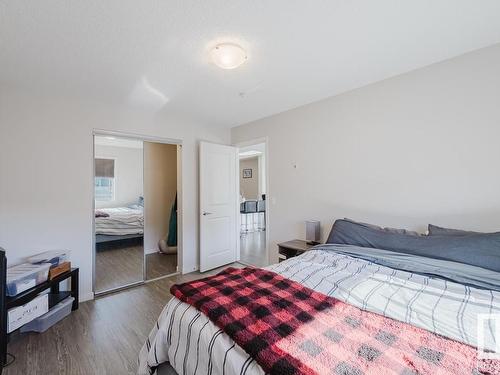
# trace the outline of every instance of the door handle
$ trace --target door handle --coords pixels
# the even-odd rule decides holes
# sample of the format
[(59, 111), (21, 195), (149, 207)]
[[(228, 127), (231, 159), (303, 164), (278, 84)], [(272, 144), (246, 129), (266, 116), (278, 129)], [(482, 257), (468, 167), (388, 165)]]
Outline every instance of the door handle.
[(203, 212), (203, 216), (211, 215), (213, 213), (209, 212)]

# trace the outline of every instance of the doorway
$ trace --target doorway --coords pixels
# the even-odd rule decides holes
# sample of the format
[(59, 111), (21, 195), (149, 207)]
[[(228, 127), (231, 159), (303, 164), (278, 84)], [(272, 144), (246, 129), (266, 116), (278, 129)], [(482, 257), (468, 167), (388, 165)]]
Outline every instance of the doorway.
[(239, 175), (240, 197), (240, 226), (239, 230), (240, 242), (240, 263), (259, 267), (263, 267), (269, 265), (269, 260), (267, 248), (267, 234), (268, 230), (267, 209), (267, 183), (266, 142), (261, 141), (259, 142), (239, 145)]
[(180, 184), (179, 162), (181, 149), (181, 144), (146, 139), (139, 137), (117, 134), (96, 134), (94, 136), (94, 213), (93, 217), (94, 231), (94, 291), (97, 295), (140, 284), (146, 281), (168, 276), (177, 273), (180, 244), (178, 244), (179, 222), (178, 196)]

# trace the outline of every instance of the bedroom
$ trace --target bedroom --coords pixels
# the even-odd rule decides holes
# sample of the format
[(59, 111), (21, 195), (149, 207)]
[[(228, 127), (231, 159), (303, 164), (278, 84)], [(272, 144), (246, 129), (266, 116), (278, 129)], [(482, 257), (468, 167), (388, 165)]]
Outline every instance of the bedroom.
[[(283, 273), (285, 277), (314, 288), (325, 270), (347, 267), (327, 282), (333, 284), (357, 272), (341, 259), (355, 259), (358, 264), (367, 264), (366, 255), (341, 253), (326, 244), (334, 222), (345, 218), (386, 228), (404, 228), (425, 235), (428, 225), (494, 234), (500, 230), (500, 179), (495, 167), (500, 157), (500, 15), (500, 4), (496, 1), (345, 1), (202, 2), (178, 1), (35, 2), (20, 0), (0, 2), (0, 174), (0, 247), (5, 248), (8, 266), (21, 263), (34, 254), (53, 249), (71, 250), (71, 265), (79, 268), (79, 308), (41, 334), (13, 332), (7, 345), (9, 365), (2, 370), (6, 374), (135, 374), (141, 369), (137, 363), (140, 353), (159, 317), (174, 316), (164, 308), (172, 299), (171, 285), (205, 277), (225, 267), (202, 273), (209, 240), (235, 246), (226, 259), (236, 259), (240, 231), (238, 206), (230, 223), (234, 228), (219, 237), (207, 235), (206, 228), (215, 213), (204, 206), (208, 182), (218, 188), (223, 176), (234, 206), (239, 204), (236, 145), (266, 141), (266, 239), (270, 270), (278, 273), (299, 263), (313, 272)], [(179, 276), (146, 283), (95, 299), (93, 259), (94, 175), (93, 135), (98, 134), (153, 140), (182, 141), (179, 181)], [(429, 341), (435, 341), (424, 305), (439, 304), (435, 314), (438, 332), (462, 351), (474, 346), (476, 313), (499, 314), (499, 295), (494, 286), (499, 255), (498, 235), (464, 234), (435, 246), (435, 235), (413, 237), (405, 233), (399, 249), (430, 260), (430, 267), (442, 263), (414, 250), (453, 246), (451, 263), (463, 265), (470, 279), (478, 269), (491, 271), (492, 279), (450, 281), (448, 276), (423, 276), (417, 269), (396, 271), (392, 286), (365, 284), (376, 289), (363, 307), (354, 301), (363, 295), (354, 283), (370, 275), (376, 282), (390, 277), (394, 264), (373, 249), (367, 253), (385, 264), (367, 267), (343, 284), (352, 294), (334, 289), (330, 295), (361, 311), (372, 309), (381, 325), (391, 318)], [(345, 353), (348, 363), (331, 362), (337, 373), (377, 373), (367, 362), (380, 362), (388, 353), (377, 346), (374, 351), (359, 347)], [(321, 249), (313, 249), (278, 264), (279, 246), (293, 239), (305, 240), (307, 219), (321, 222)], [(233, 175), (211, 169), (204, 176), (203, 146), (225, 144)], [(420, 290), (423, 284), (425, 297), (407, 303), (416, 310), (407, 317), (396, 307), (409, 297), (400, 291), (384, 316), (379, 305), (395, 287)], [(206, 374), (210, 360), (213, 374), (224, 372), (224, 345), (235, 340), (225, 333), (217, 336), (211, 358), (208, 352), (201, 356)], [(193, 373), (196, 362), (169, 354), (159, 370)], [(240, 373), (239, 361), (246, 361), (244, 345), (236, 344), (227, 355), (225, 374)], [(448, 358), (422, 349), (412, 360), (428, 374), (447, 369), (423, 358)], [(219, 44), (241, 47), (226, 53), (243, 63), (234, 69), (220, 69)], [(465, 289), (475, 301), (457, 307), (446, 303), (451, 296), (443, 291), (443, 279), (461, 299)], [(266, 364), (248, 360), (248, 373), (262, 373)], [(356, 223), (348, 238), (366, 237), (365, 226)], [(443, 302), (427, 301), (429, 290), (444, 296)], [(385, 239), (394, 234), (382, 229), (370, 228)], [(383, 250), (398, 253), (385, 242), (376, 242)], [(464, 312), (465, 326), (451, 316)], [(302, 349), (292, 351), (309, 365)], [(320, 294), (331, 292), (323, 283), (317, 287)], [(458, 327), (467, 333), (464, 339), (456, 335)], [(217, 332), (212, 321), (204, 331)], [(320, 350), (309, 343), (310, 355)], [(416, 241), (423, 246), (409, 246), (407, 241)], [(484, 302), (485, 289), (490, 299)]]

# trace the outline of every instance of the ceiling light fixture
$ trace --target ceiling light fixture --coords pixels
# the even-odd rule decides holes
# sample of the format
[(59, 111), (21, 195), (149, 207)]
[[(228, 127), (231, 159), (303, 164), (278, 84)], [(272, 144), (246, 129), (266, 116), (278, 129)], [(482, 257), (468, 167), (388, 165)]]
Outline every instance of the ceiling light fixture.
[(219, 44), (212, 49), (210, 53), (213, 61), (217, 66), (223, 69), (232, 69), (236, 68), (242, 64), (247, 60), (247, 56), (245, 50), (240, 46), (236, 44), (230, 43), (223, 43)]

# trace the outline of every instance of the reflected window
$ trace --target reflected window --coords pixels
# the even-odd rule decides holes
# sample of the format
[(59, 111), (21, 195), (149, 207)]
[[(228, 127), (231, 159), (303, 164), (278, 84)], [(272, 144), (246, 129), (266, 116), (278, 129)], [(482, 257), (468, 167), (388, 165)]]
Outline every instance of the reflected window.
[(114, 178), (104, 177), (95, 177), (95, 197), (96, 201), (106, 202), (107, 201), (114, 201)]
[(113, 201), (115, 198), (115, 160), (111, 159), (95, 158), (95, 201), (106, 202)]

